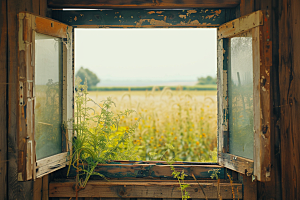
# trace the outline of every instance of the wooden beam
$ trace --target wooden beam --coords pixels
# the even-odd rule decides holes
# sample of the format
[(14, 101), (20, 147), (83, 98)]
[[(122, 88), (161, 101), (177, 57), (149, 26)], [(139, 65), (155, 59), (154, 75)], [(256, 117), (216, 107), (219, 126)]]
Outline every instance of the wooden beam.
[(218, 28), (218, 39), (226, 38), (230, 36), (231, 37), (244, 32), (258, 26), (263, 25), (263, 15), (262, 11), (257, 11), (255, 12), (250, 14), (231, 21), (226, 23), (222, 25)]
[(148, 8), (146, 9), (161, 8), (167, 9), (182, 8), (222, 8), (235, 7), (240, 4), (240, 0), (183, 0), (179, 1), (173, 0), (109, 0), (111, 1), (103, 0), (67, 0), (63, 1), (57, 0), (48, 0), (48, 6), (54, 8), (136, 8), (143, 9)]
[(66, 24), (78, 27), (106, 27), (133, 28), (150, 27), (148, 28), (157, 27), (215, 27), (221, 24), (225, 23), (225, 9), (204, 9), (182, 10), (144, 10), (138, 9), (140, 10), (83, 10), (71, 11), (53, 10), (53, 18)]
[[(78, 193), (78, 197), (93, 197), (134, 198), (181, 198), (181, 193), (178, 181), (155, 181), (143, 179), (139, 181), (134, 180), (132, 181), (128, 180), (124, 181), (125, 180), (95, 181), (89, 181), (84, 189), (80, 190)], [(198, 182), (194, 181), (183, 181), (190, 186), (187, 188), (190, 198), (200, 198), (217, 199), (218, 188), (223, 200), (224, 199), (232, 199), (232, 190), (234, 190), (237, 198), (242, 199), (242, 183), (232, 183), (221, 181), (219, 184), (217, 180), (203, 181), (199, 180)], [(75, 182), (71, 181), (72, 182), (51, 182), (49, 186), (49, 197), (75, 197), (75, 192), (74, 188)], [(237, 195), (236, 191), (240, 191)], [(204, 190), (205, 196), (203, 193)], [(200, 188), (199, 183), (201, 186)]]
[(252, 175), (253, 173), (253, 167), (254, 163), (253, 160), (252, 160), (237, 156), (227, 153), (219, 153), (219, 164), (225, 167), (233, 170), (242, 174), (248, 175)]
[[(108, 178), (141, 178), (145, 177), (152, 178), (156, 178), (173, 179), (172, 173), (170, 165), (166, 165), (144, 164), (107, 164), (103, 165), (98, 165), (94, 171), (104, 175), (104, 176)], [(184, 170), (185, 174), (188, 175), (186, 179), (192, 179), (193, 174), (196, 178), (203, 179), (210, 179), (211, 174), (213, 169), (219, 169), (220, 174), (219, 175), (220, 179), (224, 179), (226, 175), (224, 168), (218, 165), (179, 165), (173, 164), (174, 168), (178, 171)], [(76, 173), (74, 168), (72, 168), (69, 177), (75, 177)], [(93, 177), (98, 177), (97, 175)]]
[(0, 4), (1, 15), (0, 20), (0, 77), (0, 125), (1, 129), (0, 130), (0, 188), (2, 188), (0, 194), (0, 199), (8, 199), (7, 194), (7, 137), (7, 132), (8, 134), (7, 125), (8, 120), (7, 113), (7, 90), (8, 86), (7, 73), (7, 42), (8, 44), (7, 37), (7, 14), (6, 5), (7, 7), (6, 1), (2, 1)]

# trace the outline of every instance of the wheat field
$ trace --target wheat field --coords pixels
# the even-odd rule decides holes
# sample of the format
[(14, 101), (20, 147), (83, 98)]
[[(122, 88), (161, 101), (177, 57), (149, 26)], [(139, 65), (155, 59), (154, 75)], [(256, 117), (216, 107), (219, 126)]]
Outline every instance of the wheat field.
[[(136, 131), (131, 137), (133, 144), (138, 146), (138, 150), (141, 160), (166, 160), (187, 161), (216, 162), (217, 156), (217, 114), (216, 91), (172, 91), (166, 87), (161, 91), (154, 90), (150, 91), (131, 91), (127, 92), (121, 91), (89, 92), (88, 97), (99, 104), (108, 97), (112, 98), (116, 105), (113, 110), (117, 112), (132, 108), (135, 112), (129, 116), (120, 119), (120, 127), (127, 127), (135, 123), (137, 124)], [(96, 107), (93, 102), (88, 102), (90, 107)]]

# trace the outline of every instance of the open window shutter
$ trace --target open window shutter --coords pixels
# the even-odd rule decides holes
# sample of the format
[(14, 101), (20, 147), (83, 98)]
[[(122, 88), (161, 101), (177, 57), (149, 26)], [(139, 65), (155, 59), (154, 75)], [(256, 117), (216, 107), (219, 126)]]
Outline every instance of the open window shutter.
[[(223, 24), (218, 29), (218, 79), (218, 160), (220, 165), (246, 175), (254, 175), (260, 181), (267, 181), (271, 180), (270, 174), (271, 166), (271, 155), (270, 138), (271, 134), (270, 125), (270, 111), (271, 107), (270, 100), (270, 66), (272, 65), (271, 56), (272, 55), (271, 48), (272, 43), (269, 40), (269, 21), (268, 16), (261, 11), (257, 11), (248, 15)], [(228, 85), (230, 77), (228, 71), (230, 64), (230, 38), (241, 35), (241, 34), (248, 32), (252, 35), (253, 74), (253, 159), (240, 156), (234, 154), (234, 141), (230, 139), (231, 128), (229, 124), (229, 116), (230, 112), (229, 108)]]
[[(19, 104), (19, 111), (18, 115), (19, 121), (18, 144), (18, 181), (24, 181), (34, 179), (37, 177), (38, 165), (36, 158), (35, 125), (35, 72), (35, 33), (43, 31), (52, 36), (62, 38), (63, 44), (63, 51), (62, 90), (62, 126), (62, 152), (53, 158), (55, 160), (49, 168), (53, 168), (53, 163), (58, 162), (58, 160), (64, 160), (63, 164), (58, 164), (59, 168), (64, 167), (66, 162), (67, 152), (70, 152), (71, 132), (68, 132), (68, 126), (72, 127), (70, 120), (73, 116), (73, 110), (72, 106), (73, 98), (73, 84), (72, 59), (72, 27), (66, 25), (53, 20), (33, 15), (29, 13), (23, 12), (18, 14), (19, 22), (19, 88), (18, 92)], [(48, 162), (43, 162), (46, 166)], [(50, 173), (51, 169), (47, 171)], [(51, 163), (51, 159), (48, 164)]]

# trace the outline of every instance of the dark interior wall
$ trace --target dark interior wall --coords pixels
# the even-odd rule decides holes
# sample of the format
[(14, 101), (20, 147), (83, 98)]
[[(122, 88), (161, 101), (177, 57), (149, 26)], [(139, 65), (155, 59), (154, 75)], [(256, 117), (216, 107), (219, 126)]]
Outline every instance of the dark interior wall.
[(237, 13), (241, 16), (245, 15), (257, 10), (268, 10), (270, 21), (271, 19), (270, 27), (272, 46), (272, 65), (270, 73), (271, 79), (271, 100), (272, 105), (271, 114), (272, 122), (271, 126), (272, 132), (271, 144), (272, 156), (272, 169), (271, 173), (272, 181), (264, 183), (258, 183), (258, 199), (300, 199), (300, 107), (300, 58), (299, 54), (300, 50), (300, 0), (242, 0)]
[(279, 82), (280, 104), (281, 116), (279, 124), (280, 126), (281, 149), (282, 182), (282, 199), (300, 199), (300, 55), (299, 57), (300, 47), (300, 4), (300, 0), (280, 0), (279, 7), (279, 22), (278, 20), (279, 28)]
[(18, 127), (18, 117), (19, 113), (18, 104), (18, 78), (18, 24), (17, 15), (19, 12), (26, 11), (39, 15), (46, 16), (47, 10), (47, 0), (1, 0), (0, 9), (1, 9), (0, 20), (0, 28), (1, 26), (0, 34), (1, 38), (0, 45), (0, 161), (0, 200), (5, 199), (32, 199), (32, 194), (33, 184), (31, 181), (27, 182), (18, 182), (17, 165), (18, 167), (18, 151), (17, 146), (19, 137), (17, 137)]

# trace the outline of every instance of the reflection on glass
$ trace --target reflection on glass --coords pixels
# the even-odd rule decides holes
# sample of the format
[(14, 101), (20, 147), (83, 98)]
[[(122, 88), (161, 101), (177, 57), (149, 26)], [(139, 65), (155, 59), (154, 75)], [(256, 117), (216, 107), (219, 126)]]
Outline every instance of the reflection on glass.
[(228, 85), (229, 107), (229, 138), (230, 140), (229, 153), (250, 159), (253, 159), (253, 147), (254, 143), (253, 138), (254, 136), (253, 129), (253, 70), (252, 47), (252, 40), (251, 31), (242, 35), (237, 36), (230, 39), (230, 53), (228, 75)]
[(36, 159), (38, 160), (61, 152), (61, 115), (61, 88), (62, 82), (61, 78), (62, 60), (61, 53), (62, 55), (62, 50), (61, 39), (37, 33), (36, 32), (35, 43), (35, 94), (36, 98), (35, 105), (35, 130), (36, 152)]

